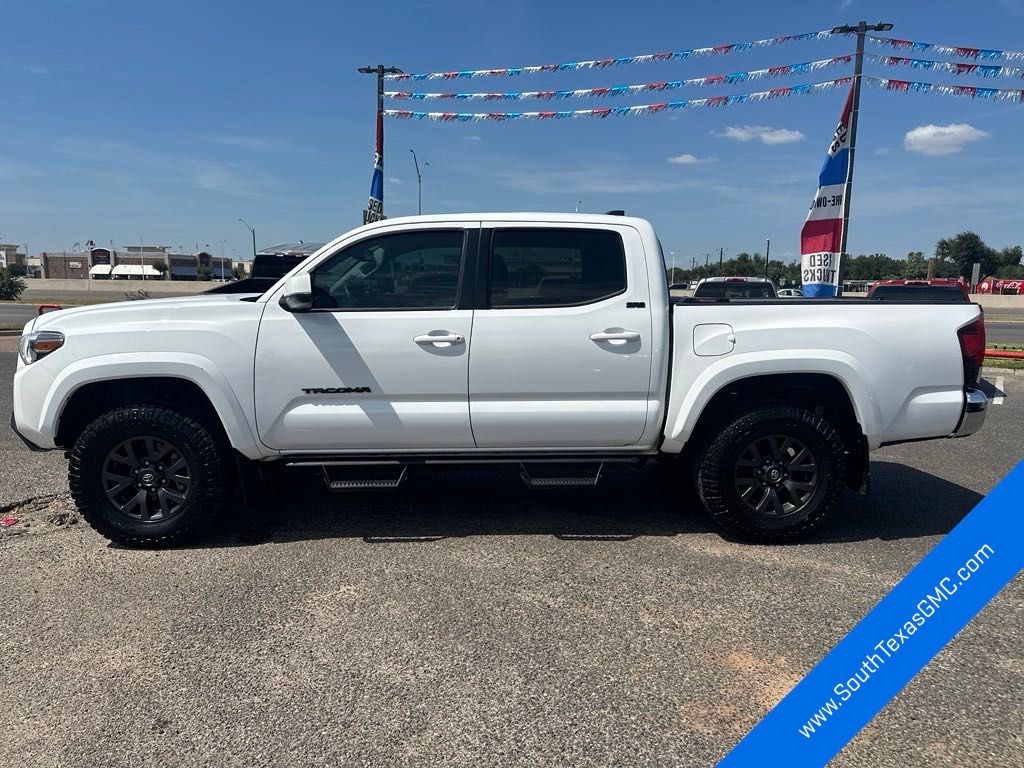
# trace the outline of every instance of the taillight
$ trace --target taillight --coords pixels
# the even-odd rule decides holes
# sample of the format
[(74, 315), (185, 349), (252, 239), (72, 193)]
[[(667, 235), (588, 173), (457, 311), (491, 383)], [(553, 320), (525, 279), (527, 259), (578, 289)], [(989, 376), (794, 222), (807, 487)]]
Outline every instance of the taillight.
[(966, 388), (976, 388), (979, 382), (980, 370), (984, 362), (986, 340), (983, 313), (976, 320), (961, 328), (957, 332), (963, 359), (964, 369), (964, 383)]

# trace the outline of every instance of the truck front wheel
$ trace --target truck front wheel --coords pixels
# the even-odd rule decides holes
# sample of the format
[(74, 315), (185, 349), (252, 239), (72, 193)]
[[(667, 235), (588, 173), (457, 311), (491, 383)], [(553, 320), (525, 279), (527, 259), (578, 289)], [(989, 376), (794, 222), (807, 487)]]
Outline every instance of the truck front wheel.
[(70, 490), (80, 512), (96, 531), (117, 544), (134, 547), (163, 547), (181, 544), (197, 536), (215, 517), (223, 505), (228, 480), (224, 452), (212, 431), (195, 419), (165, 407), (153, 405), (130, 405), (112, 409), (97, 418), (83, 430), (70, 452), (69, 475)]
[(842, 438), (836, 429), (824, 418), (805, 408), (783, 405), (764, 405), (735, 417), (710, 440), (698, 461), (696, 475), (697, 492), (702, 503), (715, 522), (727, 532), (743, 540), (765, 543), (792, 541), (806, 536), (823, 522), (836, 504), (844, 470)]

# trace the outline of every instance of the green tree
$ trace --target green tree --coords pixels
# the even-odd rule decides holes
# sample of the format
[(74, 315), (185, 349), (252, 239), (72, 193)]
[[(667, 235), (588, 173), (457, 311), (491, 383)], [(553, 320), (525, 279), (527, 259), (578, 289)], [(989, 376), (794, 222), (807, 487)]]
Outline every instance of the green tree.
[(197, 269), (197, 279), (200, 281), (210, 281), (212, 278), (212, 272), (210, 267), (206, 266), (199, 266)]
[(24, 264), (12, 263), (7, 268), (12, 275), (16, 277), (25, 277), (27, 274), (27, 268)]
[(903, 262), (902, 277), (907, 278), (925, 278), (928, 274), (928, 262), (924, 257), (922, 251), (915, 251), (909, 253)]
[(156, 271), (160, 273), (160, 279), (166, 279), (166, 275), (168, 271), (168, 267), (166, 263), (162, 262), (157, 262), (152, 265)]
[(980, 262), (980, 277), (996, 274), (1002, 267), (1020, 264), (1022, 256), (1021, 246), (1006, 247), (998, 251), (988, 246), (978, 234), (969, 231), (960, 233), (950, 238), (940, 239), (936, 245), (935, 254), (937, 258), (950, 261), (957, 265), (957, 275), (970, 279), (974, 262)]
[(15, 275), (6, 267), (0, 267), (0, 300), (17, 300), (25, 289), (26, 287), (25, 281), (19, 276)]

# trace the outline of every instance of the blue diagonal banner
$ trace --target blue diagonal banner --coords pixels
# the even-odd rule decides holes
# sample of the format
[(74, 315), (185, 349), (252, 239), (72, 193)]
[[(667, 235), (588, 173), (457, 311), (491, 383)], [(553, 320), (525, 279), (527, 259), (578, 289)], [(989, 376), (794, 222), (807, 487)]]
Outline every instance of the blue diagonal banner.
[(1024, 462), (1020, 463), (792, 690), (719, 764), (720, 768), (763, 767), (770, 755), (784, 755), (788, 768), (824, 766), (1024, 567)]

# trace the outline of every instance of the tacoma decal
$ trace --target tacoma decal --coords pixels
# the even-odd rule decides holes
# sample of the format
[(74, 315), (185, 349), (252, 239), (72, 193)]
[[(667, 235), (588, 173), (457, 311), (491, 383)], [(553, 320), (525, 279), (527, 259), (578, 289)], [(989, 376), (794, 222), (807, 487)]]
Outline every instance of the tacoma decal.
[(317, 388), (301, 388), (305, 394), (342, 394), (365, 393), (371, 392), (371, 387), (339, 387)]

